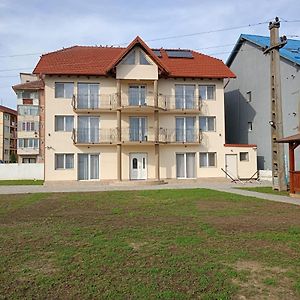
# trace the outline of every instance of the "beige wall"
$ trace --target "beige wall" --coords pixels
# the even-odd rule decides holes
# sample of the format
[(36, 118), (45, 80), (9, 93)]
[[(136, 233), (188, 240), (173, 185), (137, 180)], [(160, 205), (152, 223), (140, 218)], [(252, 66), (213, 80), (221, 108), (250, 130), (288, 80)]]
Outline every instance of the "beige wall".
[[(77, 114), (73, 111), (71, 99), (54, 99), (54, 92), (55, 82), (74, 82), (74, 94), (77, 94), (77, 82), (100, 83), (100, 94), (116, 94), (117, 90), (116, 79), (101, 77), (72, 76), (52, 77), (46, 76), (45, 81), (45, 165), (45, 177), (46, 181), (57, 180), (77, 180), (77, 153), (100, 153), (100, 179), (115, 180), (117, 176), (117, 145), (105, 145), (77, 146), (73, 144), (71, 132), (54, 132), (54, 115), (74, 115), (74, 126), (77, 127)], [(197, 145), (160, 145), (160, 170), (161, 178), (176, 178), (176, 153), (195, 152), (195, 168), (197, 177), (226, 177), (220, 168), (225, 168), (225, 154), (232, 151), (237, 153), (246, 149), (224, 147), (225, 139), (224, 112), (224, 93), (222, 80), (200, 80), (168, 79), (158, 79), (158, 86), (159, 94), (175, 96), (175, 84), (195, 84), (197, 97), (198, 93), (198, 85), (216, 85), (216, 100), (203, 101), (200, 112), (196, 111), (191, 114), (162, 112), (159, 115), (159, 127), (175, 128), (175, 116), (196, 116), (196, 128), (199, 128), (199, 116), (216, 116), (216, 131), (202, 134), (203, 138), (201, 144)], [(124, 145), (122, 147), (122, 178), (125, 180), (129, 179), (129, 159), (130, 153), (147, 153), (148, 161), (148, 179), (155, 179), (155, 162), (154, 145)], [(74, 170), (54, 170), (54, 153), (74, 153)], [(256, 168), (256, 150), (249, 148), (249, 162), (238, 163), (240, 177), (250, 177)], [(129, 128), (129, 116), (144, 116), (148, 118), (149, 129), (154, 127), (154, 113), (144, 111), (136, 112), (122, 112), (122, 128)], [(217, 167), (199, 168), (199, 152), (217, 152)], [(117, 127), (117, 113), (113, 112), (95, 114), (100, 117), (100, 128), (109, 129)], [(145, 80), (136, 81), (132, 79), (121, 81), (122, 95), (122, 101), (126, 101), (128, 86), (132, 84), (146, 84), (148, 93), (153, 93), (153, 81)]]

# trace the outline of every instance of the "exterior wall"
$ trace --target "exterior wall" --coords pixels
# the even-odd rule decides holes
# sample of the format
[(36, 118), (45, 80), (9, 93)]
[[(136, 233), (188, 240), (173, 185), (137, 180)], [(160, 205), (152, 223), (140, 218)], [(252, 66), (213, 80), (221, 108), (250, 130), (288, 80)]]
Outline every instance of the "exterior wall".
[[(269, 56), (265, 56), (262, 51), (256, 46), (248, 42), (244, 42), (232, 63), (230, 67), (233, 72), (237, 75), (237, 79), (231, 79), (225, 90), (226, 137), (227, 143), (242, 143), (257, 144), (258, 165), (258, 169), (263, 170), (271, 170), (271, 131), (269, 123), (270, 118), (270, 65)], [(299, 130), (300, 117), (300, 96), (299, 92), (300, 80), (299, 66), (295, 65), (281, 57), (280, 69), (281, 67), (282, 100), (283, 114), (284, 136), (296, 134)], [(252, 101), (247, 103), (247, 91), (251, 91)], [(253, 130), (248, 132), (248, 122), (253, 122)], [(286, 145), (285, 150), (285, 156), (287, 162), (288, 160), (288, 150)], [(296, 156), (296, 161), (300, 169), (300, 156)]]
[(3, 112), (0, 111), (0, 160), (4, 161), (4, 116)]
[(30, 179), (43, 180), (44, 178), (44, 164), (23, 164), (11, 163), (9, 164), (0, 164), (0, 180), (15, 180)]
[[(55, 82), (73, 82), (75, 98), (77, 94), (77, 83), (87, 82), (100, 84), (100, 94), (113, 95), (117, 94), (117, 79), (101, 77), (70, 76), (46, 76), (45, 81), (45, 175), (45, 181), (70, 180), (77, 180), (78, 172), (78, 153), (100, 153), (100, 180), (117, 180), (117, 145), (74, 145), (72, 138), (72, 132), (55, 132), (55, 126), (54, 121), (55, 115), (67, 115), (74, 116), (74, 127), (77, 128), (77, 118), (81, 115), (87, 115), (87, 113), (75, 113), (72, 106), (72, 99), (54, 99)], [(200, 110), (186, 113), (171, 111), (165, 112), (161, 110), (159, 114), (159, 128), (175, 128), (175, 117), (180, 116), (194, 116), (196, 120), (196, 128), (199, 129), (199, 116), (216, 116), (216, 131), (202, 133), (202, 143), (189, 145), (179, 144), (159, 145), (160, 167), (161, 178), (176, 178), (176, 153), (195, 153), (195, 164), (196, 177), (226, 177), (221, 170), (225, 164), (225, 153), (229, 150), (224, 147), (225, 140), (223, 80), (158, 79), (158, 94), (168, 95), (175, 100), (175, 84), (194, 84), (196, 88), (196, 97), (198, 97), (198, 85), (216, 85), (216, 100), (202, 101)], [(156, 162), (154, 142), (131, 144), (125, 142), (121, 144), (122, 180), (130, 180), (130, 153), (147, 153), (147, 179), (156, 179)], [(149, 131), (154, 132), (155, 125), (154, 112), (143, 108), (139, 110), (121, 110), (121, 125), (122, 129), (129, 127), (129, 116), (147, 116)], [(109, 112), (90, 112), (91, 115), (100, 117), (100, 129), (117, 129), (117, 110)], [(142, 80), (138, 81), (131, 79), (121, 81), (121, 92), (122, 102), (127, 103), (128, 85), (133, 84), (140, 84), (147, 85), (147, 93), (153, 97), (154, 87), (154, 82), (149, 80)], [(74, 154), (74, 169), (55, 170), (55, 153), (69, 153)], [(200, 168), (199, 157), (199, 152), (217, 152), (217, 167)], [(241, 175), (245, 174), (247, 167), (242, 166)], [(254, 169), (256, 162), (251, 154), (251, 159), (249, 163), (254, 163)], [(249, 172), (248, 177), (252, 175), (252, 168), (248, 168)]]

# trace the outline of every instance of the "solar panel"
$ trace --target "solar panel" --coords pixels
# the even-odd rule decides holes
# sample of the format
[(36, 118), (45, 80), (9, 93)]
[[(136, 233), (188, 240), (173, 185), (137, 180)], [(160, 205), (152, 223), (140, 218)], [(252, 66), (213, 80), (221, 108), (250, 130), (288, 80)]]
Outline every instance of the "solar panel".
[(173, 58), (193, 58), (193, 55), (191, 51), (189, 50), (166, 50), (166, 52), (168, 56), (168, 57)]
[(162, 57), (161, 53), (159, 49), (154, 49), (153, 52), (154, 52), (156, 56), (161, 57)]

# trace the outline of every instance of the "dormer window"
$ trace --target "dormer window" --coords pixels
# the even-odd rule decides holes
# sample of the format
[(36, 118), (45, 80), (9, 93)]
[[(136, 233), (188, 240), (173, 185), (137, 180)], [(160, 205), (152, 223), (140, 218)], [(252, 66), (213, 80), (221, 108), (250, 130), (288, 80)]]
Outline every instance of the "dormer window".
[(123, 64), (130, 65), (134, 65), (135, 63), (135, 51), (131, 51), (124, 59), (123, 62)]

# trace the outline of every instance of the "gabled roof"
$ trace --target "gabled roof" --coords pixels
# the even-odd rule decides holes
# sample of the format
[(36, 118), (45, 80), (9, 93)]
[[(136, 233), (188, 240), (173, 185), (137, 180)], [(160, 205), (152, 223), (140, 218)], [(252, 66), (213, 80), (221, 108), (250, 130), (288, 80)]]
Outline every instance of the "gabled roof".
[[(263, 49), (270, 46), (270, 38), (266, 36), (253, 35), (245, 34), (241, 34), (234, 48), (229, 56), (227, 60), (226, 65), (230, 67), (230, 66), (235, 58), (244, 41), (247, 41), (260, 47)], [(287, 43), (284, 47), (279, 50), (280, 52), (281, 57), (283, 57), (288, 60), (296, 64), (300, 65), (300, 40), (287, 39)]]
[(2, 112), (10, 114), (17, 115), (17, 111), (7, 107), (0, 105), (0, 112)]
[(37, 90), (44, 89), (44, 84), (43, 80), (38, 80), (34, 81), (31, 81), (15, 85), (12, 87), (15, 91), (20, 90)]
[(224, 78), (235, 77), (234, 73), (220, 60), (191, 50), (194, 58), (175, 57), (177, 58), (169, 57), (164, 49), (160, 49), (161, 56), (157, 56), (146, 44), (140, 37), (136, 37), (126, 48), (110, 47), (74, 46), (43, 55), (41, 57), (33, 72), (35, 74), (60, 75), (89, 75), (108, 76), (110, 71), (115, 66), (122, 60), (131, 49), (137, 45), (141, 46), (143, 49), (159, 67), (163, 72), (166, 77), (212, 78)]
[(111, 71), (135, 46), (140, 46), (150, 57), (158, 66), (162, 71), (168, 74), (169, 73), (166, 67), (158, 57), (154, 54), (153, 50), (149, 48), (147, 44), (138, 36), (128, 45), (128, 47), (123, 50), (117, 58), (113, 61), (111, 63), (107, 68), (107, 72)]

